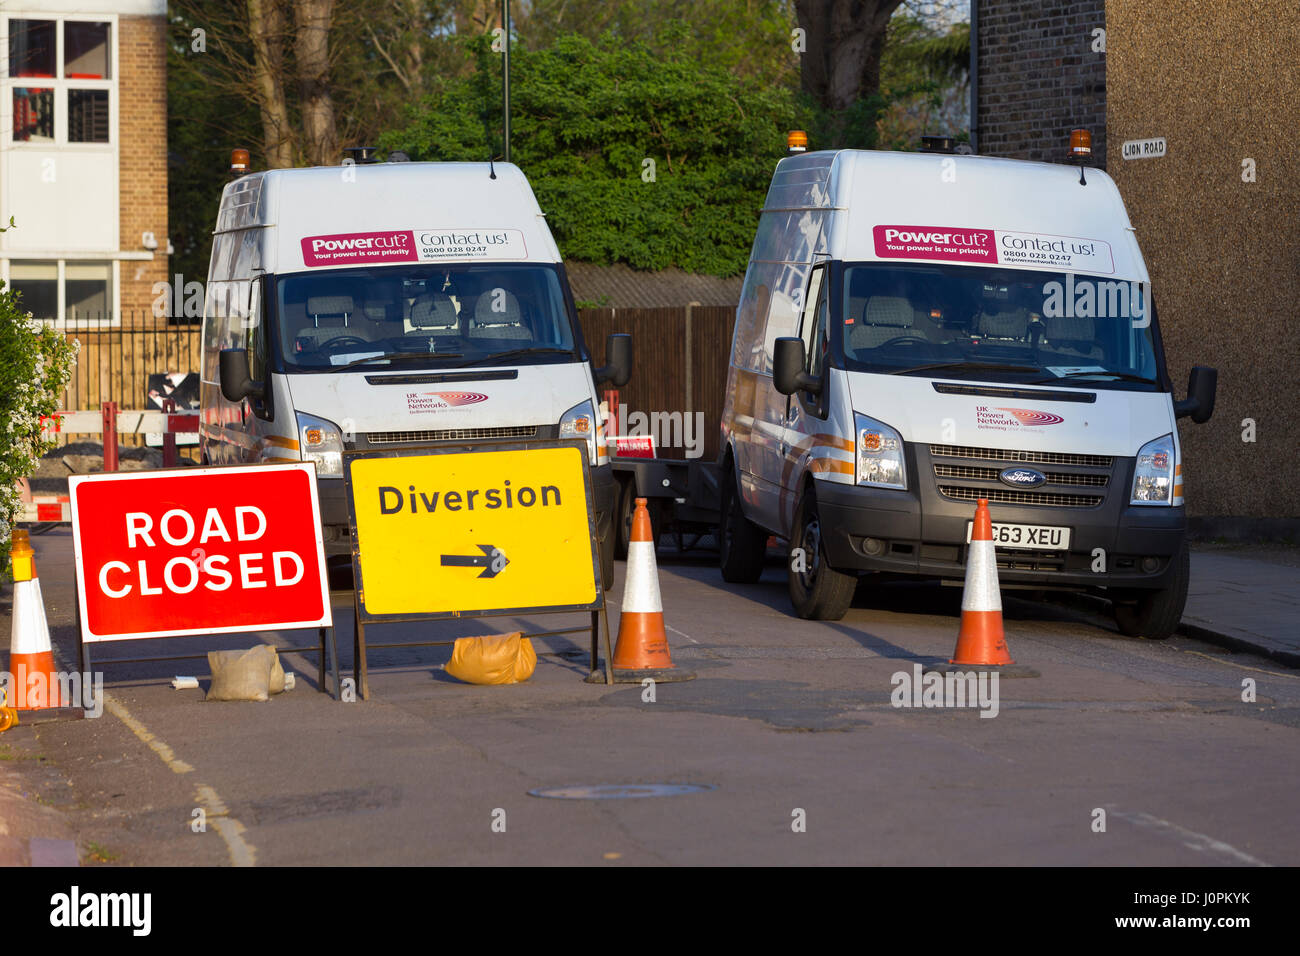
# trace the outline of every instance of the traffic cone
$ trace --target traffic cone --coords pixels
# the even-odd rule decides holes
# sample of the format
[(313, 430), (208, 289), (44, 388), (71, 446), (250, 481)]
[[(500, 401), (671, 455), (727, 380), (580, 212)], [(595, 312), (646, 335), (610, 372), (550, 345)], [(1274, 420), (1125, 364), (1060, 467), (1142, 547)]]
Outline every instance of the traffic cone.
[(1005, 642), (996, 560), (987, 499), (980, 498), (977, 505), (968, 552), (960, 628), (956, 648), (949, 664), (972, 667), (1000, 667), (1014, 664)]
[(616, 645), (612, 665), (615, 682), (639, 682), (647, 678), (657, 681), (679, 681), (692, 679), (695, 674), (677, 668), (672, 661), (665, 629), (655, 554), (655, 540), (645, 498), (637, 498), (628, 548), (626, 579)]
[(59, 685), (53, 655), (50, 635), (34, 559), (34, 554), (27, 531), (19, 529), (12, 532), (10, 553), (13, 578), (13, 598), (10, 665), (12, 699), (6, 703), (19, 711), (28, 711), (61, 708)]

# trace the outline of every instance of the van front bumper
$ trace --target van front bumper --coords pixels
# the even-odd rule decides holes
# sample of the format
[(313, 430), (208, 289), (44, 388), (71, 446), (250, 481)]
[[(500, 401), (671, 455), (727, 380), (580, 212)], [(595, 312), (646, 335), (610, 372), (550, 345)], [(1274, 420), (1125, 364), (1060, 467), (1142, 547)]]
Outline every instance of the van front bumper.
[[(1071, 528), (1069, 551), (996, 548), (999, 582), (1005, 586), (1077, 589), (1110, 588), (1162, 589), (1169, 586), (1186, 532), (1186, 515), (1184, 507), (1132, 506), (1128, 504), (1133, 464), (1132, 459), (1116, 459), (1112, 479), (1100, 506), (1082, 508), (1034, 505), (989, 501), (992, 522)], [(977, 504), (940, 495), (926, 452), (909, 454), (909, 467), (920, 457), (926, 465), (914, 487), (904, 491), (817, 481), (815, 488), (823, 538), (830, 566), (842, 571), (889, 572), (964, 581), (967, 552), (967, 525), (973, 518)], [(919, 475), (912, 466), (908, 477)]]

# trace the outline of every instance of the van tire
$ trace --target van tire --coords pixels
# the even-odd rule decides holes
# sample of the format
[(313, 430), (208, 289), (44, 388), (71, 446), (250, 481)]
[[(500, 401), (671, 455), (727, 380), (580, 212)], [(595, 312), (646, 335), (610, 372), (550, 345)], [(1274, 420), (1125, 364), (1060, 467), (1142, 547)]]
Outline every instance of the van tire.
[(732, 468), (726, 471), (721, 490), (719, 538), (720, 566), (723, 579), (731, 583), (753, 583), (760, 580), (765, 562), (767, 535), (761, 528), (745, 517), (737, 489), (737, 476)]
[(1169, 586), (1160, 590), (1130, 592), (1118, 594), (1113, 601), (1113, 614), (1120, 632), (1127, 636), (1155, 640), (1164, 640), (1170, 637), (1178, 627), (1185, 607), (1190, 576), (1189, 550), (1185, 543), (1174, 560), (1174, 574)]
[[(787, 562), (790, 598), (796, 614), (803, 619), (834, 621), (842, 619), (851, 605), (857, 584), (857, 575), (843, 573), (831, 568), (828, 562), (814, 495), (810, 488), (804, 496), (790, 540), (791, 553)], [(795, 548), (804, 548), (803, 571), (796, 571)]]

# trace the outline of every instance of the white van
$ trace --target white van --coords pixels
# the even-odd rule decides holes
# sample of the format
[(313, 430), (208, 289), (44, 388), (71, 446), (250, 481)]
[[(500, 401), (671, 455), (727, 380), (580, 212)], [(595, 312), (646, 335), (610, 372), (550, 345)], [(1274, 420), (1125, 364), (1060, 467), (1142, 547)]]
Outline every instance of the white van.
[(326, 550), (332, 564), (345, 564), (350, 547), (341, 452), (444, 443), (583, 438), (588, 444), (606, 587), (612, 579), (614, 487), (598, 412), (597, 381), (627, 382), (632, 347), (628, 336), (610, 336), (608, 366), (593, 371), (559, 253), (524, 174), (510, 163), (388, 163), (256, 172), (231, 181), (224, 189), (213, 245), (204, 318), (200, 442), (205, 463), (315, 461)]
[(790, 541), (789, 590), (799, 616), (836, 620), (845, 613), (863, 572), (893, 572), (961, 582), (976, 499), (989, 499), (1002, 587), (1087, 590), (1110, 598), (1123, 633), (1166, 638), (1179, 622), (1189, 581), (1182, 465), (1176, 418), (1207, 421), (1213, 411), (1216, 372), (1193, 368), (1186, 401), (1173, 398), (1145, 264), (1116, 186), (1102, 171), (1072, 167), (973, 156), (842, 150), (803, 154), (779, 162), (763, 209), (737, 315), (722, 429), (722, 571), (729, 581), (757, 580), (769, 533)]

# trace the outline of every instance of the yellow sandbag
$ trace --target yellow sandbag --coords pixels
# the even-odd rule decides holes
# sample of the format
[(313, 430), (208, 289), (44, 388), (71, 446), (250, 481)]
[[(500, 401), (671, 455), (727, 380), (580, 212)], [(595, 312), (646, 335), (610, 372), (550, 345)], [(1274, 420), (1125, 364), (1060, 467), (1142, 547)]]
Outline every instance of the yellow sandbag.
[(460, 638), (455, 641), (452, 657), (445, 667), (445, 672), (466, 683), (488, 685), (509, 684), (526, 680), (532, 675), (536, 665), (536, 653), (529, 639), (522, 637), (522, 631), (506, 634)]

